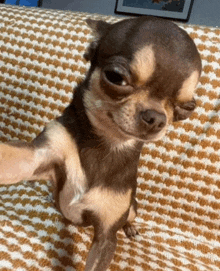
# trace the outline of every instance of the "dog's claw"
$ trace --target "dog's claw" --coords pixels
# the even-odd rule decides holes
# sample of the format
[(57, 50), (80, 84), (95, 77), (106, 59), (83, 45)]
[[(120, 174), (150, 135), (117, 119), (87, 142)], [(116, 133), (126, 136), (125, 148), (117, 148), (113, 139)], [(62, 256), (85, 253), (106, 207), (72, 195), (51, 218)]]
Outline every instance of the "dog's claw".
[(133, 225), (128, 222), (123, 228), (124, 231), (126, 236), (129, 238), (136, 237), (134, 236), (139, 235), (139, 232), (137, 230), (134, 225)]

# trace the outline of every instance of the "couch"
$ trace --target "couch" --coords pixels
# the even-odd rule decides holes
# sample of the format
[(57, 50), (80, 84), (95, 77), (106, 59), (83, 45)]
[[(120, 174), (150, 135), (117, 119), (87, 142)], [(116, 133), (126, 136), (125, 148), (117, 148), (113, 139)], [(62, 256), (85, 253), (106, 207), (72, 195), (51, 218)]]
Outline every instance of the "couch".
[[(170, 125), (167, 135), (162, 140), (144, 145), (138, 169), (138, 182), (137, 197), (139, 209), (135, 223), (139, 233), (134, 239), (127, 239), (123, 232), (119, 231), (117, 249), (109, 270), (144, 271), (220, 271), (220, 29), (202, 26), (181, 25), (194, 40), (201, 55), (203, 66), (203, 72), (195, 96), (197, 107), (190, 119)], [(61, 114), (70, 101), (75, 87), (81, 81), (89, 67), (82, 55), (92, 38), (91, 32), (85, 22), (85, 18), (101, 19), (116, 23), (119, 18), (95, 14), (0, 5), (0, 141), (17, 140), (31, 141), (43, 128), (45, 124)], [(0, 271), (83, 271), (86, 258), (93, 234), (92, 227), (83, 228), (70, 225), (55, 208), (50, 185), (46, 179), (41, 182), (30, 182), (26, 181), (10, 186), (0, 186)]]

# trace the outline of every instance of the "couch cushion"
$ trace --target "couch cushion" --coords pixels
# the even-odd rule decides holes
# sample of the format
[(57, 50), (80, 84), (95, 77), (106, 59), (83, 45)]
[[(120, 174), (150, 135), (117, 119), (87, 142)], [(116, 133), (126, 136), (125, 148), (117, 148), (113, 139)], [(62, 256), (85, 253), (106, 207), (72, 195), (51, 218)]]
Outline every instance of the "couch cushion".
[[(135, 223), (140, 234), (131, 240), (127, 239), (122, 232), (118, 232), (118, 246), (110, 270), (143, 271), (219, 271), (220, 267), (220, 123), (219, 115), (220, 105), (220, 29), (199, 26), (181, 25), (195, 40), (203, 60), (203, 72), (196, 94), (197, 107), (189, 120), (171, 125), (167, 134), (161, 141), (144, 145), (139, 165), (137, 198), (139, 206), (138, 216)], [(93, 37), (84, 20), (89, 17), (116, 22), (118, 18), (91, 14), (39, 9), (31, 9), (13, 6), (0, 5), (0, 141), (19, 139), (30, 141), (43, 129), (44, 125), (61, 113), (70, 101), (73, 89), (84, 76), (89, 66), (83, 58), (83, 53)], [(33, 183), (27, 182), (9, 186), (0, 186), (0, 269), (6, 271), (13, 270), (37, 270), (41, 271), (58, 270), (83, 270), (93, 232), (91, 228), (76, 227), (67, 223), (54, 206), (50, 186), (47, 181)]]

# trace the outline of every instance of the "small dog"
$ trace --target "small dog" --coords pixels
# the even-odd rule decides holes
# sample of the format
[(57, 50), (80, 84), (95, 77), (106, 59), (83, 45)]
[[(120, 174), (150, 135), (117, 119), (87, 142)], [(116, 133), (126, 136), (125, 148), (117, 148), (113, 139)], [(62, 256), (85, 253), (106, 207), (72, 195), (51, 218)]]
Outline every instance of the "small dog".
[(140, 153), (144, 143), (160, 139), (166, 132), (168, 125), (173, 121), (183, 120), (189, 117), (195, 107), (195, 101), (193, 95), (201, 73), (201, 60), (195, 44), (186, 32), (173, 23), (166, 20), (152, 17), (141, 17), (132, 19), (128, 19), (112, 24), (102, 21), (86, 20), (97, 38), (89, 46), (85, 58), (92, 63), (85, 80), (77, 87), (72, 101), (61, 116), (47, 125), (43, 131), (30, 143), (15, 141), (0, 145), (0, 184), (10, 184), (25, 180), (33, 180), (50, 179), (54, 187), (54, 195), (57, 207), (63, 215), (75, 225), (94, 225), (94, 238), (85, 267), (85, 271), (103, 271), (107, 269), (113, 257), (117, 241), (116, 234), (119, 229), (123, 228), (127, 236), (131, 237), (137, 233), (132, 224), (137, 212), (137, 204), (135, 199), (137, 180), (137, 169)]

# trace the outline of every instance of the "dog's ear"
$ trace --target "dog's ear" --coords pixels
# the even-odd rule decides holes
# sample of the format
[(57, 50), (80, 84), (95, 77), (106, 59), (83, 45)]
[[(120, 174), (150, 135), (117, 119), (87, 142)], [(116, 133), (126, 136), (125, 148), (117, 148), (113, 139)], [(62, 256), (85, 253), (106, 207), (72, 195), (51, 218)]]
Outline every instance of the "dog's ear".
[(96, 38), (100, 39), (106, 32), (107, 34), (108, 29), (112, 25), (104, 21), (100, 20), (87, 19), (86, 22), (92, 30), (94, 35), (95, 37), (96, 35)]
[(190, 117), (190, 116), (194, 110), (196, 106), (196, 103), (194, 99), (193, 100), (176, 105), (174, 109), (174, 116), (173, 121), (177, 121), (184, 120)]
[(95, 35), (95, 40), (90, 44), (85, 54), (84, 53), (84, 57), (87, 61), (91, 61), (94, 56), (100, 40), (107, 32), (109, 29), (111, 25), (111, 24), (101, 20), (97, 20), (87, 19), (86, 22), (92, 30), (94, 37)]

